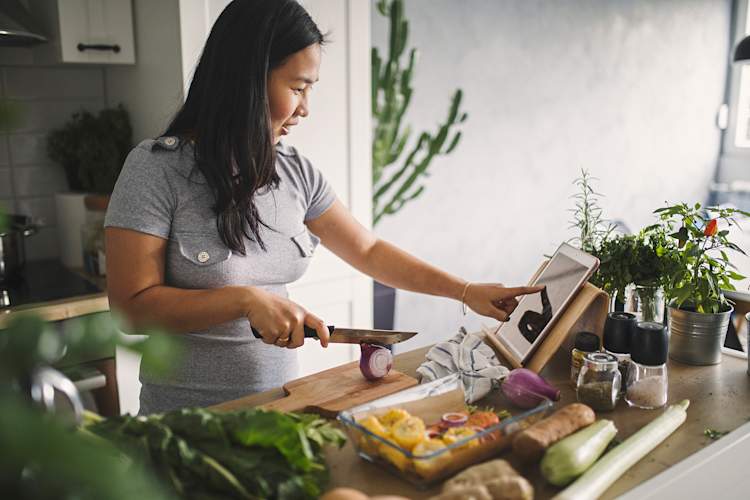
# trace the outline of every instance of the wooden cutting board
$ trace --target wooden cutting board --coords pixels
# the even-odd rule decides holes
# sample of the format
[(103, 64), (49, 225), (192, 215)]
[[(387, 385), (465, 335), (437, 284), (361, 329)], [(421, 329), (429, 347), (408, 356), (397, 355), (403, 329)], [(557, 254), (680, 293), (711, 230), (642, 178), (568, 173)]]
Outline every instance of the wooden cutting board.
[(340, 411), (386, 396), (418, 384), (418, 380), (393, 369), (386, 377), (377, 381), (369, 381), (361, 374), (358, 361), (347, 364), (291, 381), (284, 385), (283, 389), (287, 396), (262, 406), (267, 409), (316, 413), (328, 418), (335, 418)]

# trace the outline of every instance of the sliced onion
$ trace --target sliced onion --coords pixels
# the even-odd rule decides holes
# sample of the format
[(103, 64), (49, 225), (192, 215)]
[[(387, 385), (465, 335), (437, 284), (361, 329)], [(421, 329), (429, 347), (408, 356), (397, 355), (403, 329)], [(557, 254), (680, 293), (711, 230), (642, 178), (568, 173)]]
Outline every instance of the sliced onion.
[(381, 379), (387, 375), (392, 368), (393, 360), (393, 356), (390, 350), (386, 347), (380, 345), (362, 343), (361, 347), (360, 370), (365, 378), (372, 381)]
[(441, 420), (441, 424), (445, 427), (459, 427), (465, 424), (468, 419), (467, 415), (462, 413), (452, 412), (450, 413), (446, 413), (442, 416)]

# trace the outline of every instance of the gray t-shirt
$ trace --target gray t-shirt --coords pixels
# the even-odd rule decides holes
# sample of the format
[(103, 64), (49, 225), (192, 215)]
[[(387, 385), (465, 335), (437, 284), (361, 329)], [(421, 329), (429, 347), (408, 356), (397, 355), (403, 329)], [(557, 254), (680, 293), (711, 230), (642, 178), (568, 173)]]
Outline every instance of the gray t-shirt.
[[(246, 256), (231, 251), (220, 239), (213, 210), (214, 198), (205, 179), (196, 166), (191, 144), (182, 144), (177, 137), (161, 137), (155, 140), (145, 140), (131, 151), (114, 188), (106, 215), (105, 226), (131, 229), (168, 240), (165, 261), (165, 285), (187, 289), (207, 289), (233, 285), (255, 286), (286, 297), (286, 284), (299, 279), (307, 268), (320, 239), (308, 231), (304, 223), (321, 215), (335, 200), (334, 192), (318, 170), (292, 147), (279, 144), (276, 148), (276, 168), (281, 180), (278, 189), (267, 189), (256, 194), (255, 201), (261, 218), (272, 230), (261, 227), (261, 235), (268, 251), (263, 251), (255, 242), (245, 239)], [(192, 406), (207, 406), (281, 385), (296, 376), (298, 369), (296, 351), (265, 344), (253, 336), (248, 320), (241, 318), (208, 329), (177, 335), (185, 354), (169, 375), (159, 376), (141, 368), (141, 413), (145, 414)]]

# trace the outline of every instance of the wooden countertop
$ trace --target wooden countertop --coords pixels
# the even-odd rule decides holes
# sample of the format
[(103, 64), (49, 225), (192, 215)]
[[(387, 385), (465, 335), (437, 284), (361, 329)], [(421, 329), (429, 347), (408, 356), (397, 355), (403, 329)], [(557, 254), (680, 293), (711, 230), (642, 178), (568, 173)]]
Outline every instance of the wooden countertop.
[(106, 278), (88, 275), (81, 268), (72, 270), (104, 291), (97, 293), (82, 295), (51, 301), (26, 304), (0, 309), (0, 329), (4, 328), (14, 315), (32, 313), (39, 315), (47, 321), (58, 321), (95, 313), (109, 311), (109, 304), (106, 289)]
[[(747, 360), (724, 355), (721, 365), (698, 367), (669, 362), (669, 404), (686, 398), (691, 400), (687, 421), (669, 438), (634, 466), (607, 491), (602, 498), (615, 498), (712, 443), (703, 433), (706, 427), (729, 432), (750, 420), (750, 377), (747, 372)], [(350, 442), (341, 450), (330, 450), (327, 457), (331, 476), (331, 487), (344, 486), (356, 488), (370, 494), (397, 494), (416, 499), (427, 498), (439, 493), (439, 487), (421, 491), (377, 466), (366, 462), (357, 456)], [(641, 410), (629, 408), (622, 400), (614, 412), (599, 413), (597, 417), (612, 419), (619, 430), (617, 438), (623, 440), (660, 414), (662, 410)], [(575, 393), (569, 382), (569, 359), (567, 353), (559, 352), (541, 373), (563, 392), (558, 406), (575, 401)], [(218, 408), (229, 409), (246, 408), (266, 403), (285, 396), (280, 388), (222, 404)], [(518, 470), (533, 483), (537, 499), (550, 498), (559, 490), (546, 484), (539, 473), (537, 465), (522, 467), (514, 463)], [(398, 355), (394, 359), (395, 368), (410, 376), (416, 376), (416, 369), (424, 359), (427, 347)], [(502, 458), (513, 459), (507, 452)]]

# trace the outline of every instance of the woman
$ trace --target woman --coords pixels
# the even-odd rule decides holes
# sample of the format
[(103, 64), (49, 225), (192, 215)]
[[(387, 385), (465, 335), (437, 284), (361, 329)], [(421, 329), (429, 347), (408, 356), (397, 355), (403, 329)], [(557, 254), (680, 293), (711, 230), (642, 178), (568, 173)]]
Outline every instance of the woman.
[[(516, 306), (516, 296), (538, 290), (530, 288), (508, 288), (495, 284), (470, 284), (421, 261), (371, 234), (350, 215), (319, 171), (293, 148), (279, 142), (308, 112), (308, 98), (317, 79), (324, 37), (302, 6), (293, 0), (235, 0), (224, 10), (213, 27), (197, 67), (185, 102), (161, 138), (141, 142), (128, 156), (113, 193), (105, 222), (110, 306), (124, 313), (135, 326), (156, 325), (181, 335), (186, 356), (167, 378), (142, 370), (141, 414), (183, 407), (209, 405), (278, 386), (296, 375), (296, 348), (303, 344), (303, 325), (316, 328), (322, 348), (327, 346), (328, 334), (323, 320), (288, 299), (285, 285), (301, 277), (318, 242), (356, 268), (390, 286), (461, 300), (475, 312), (504, 321)], [(251, 325), (263, 336), (260, 341), (252, 336)]]

